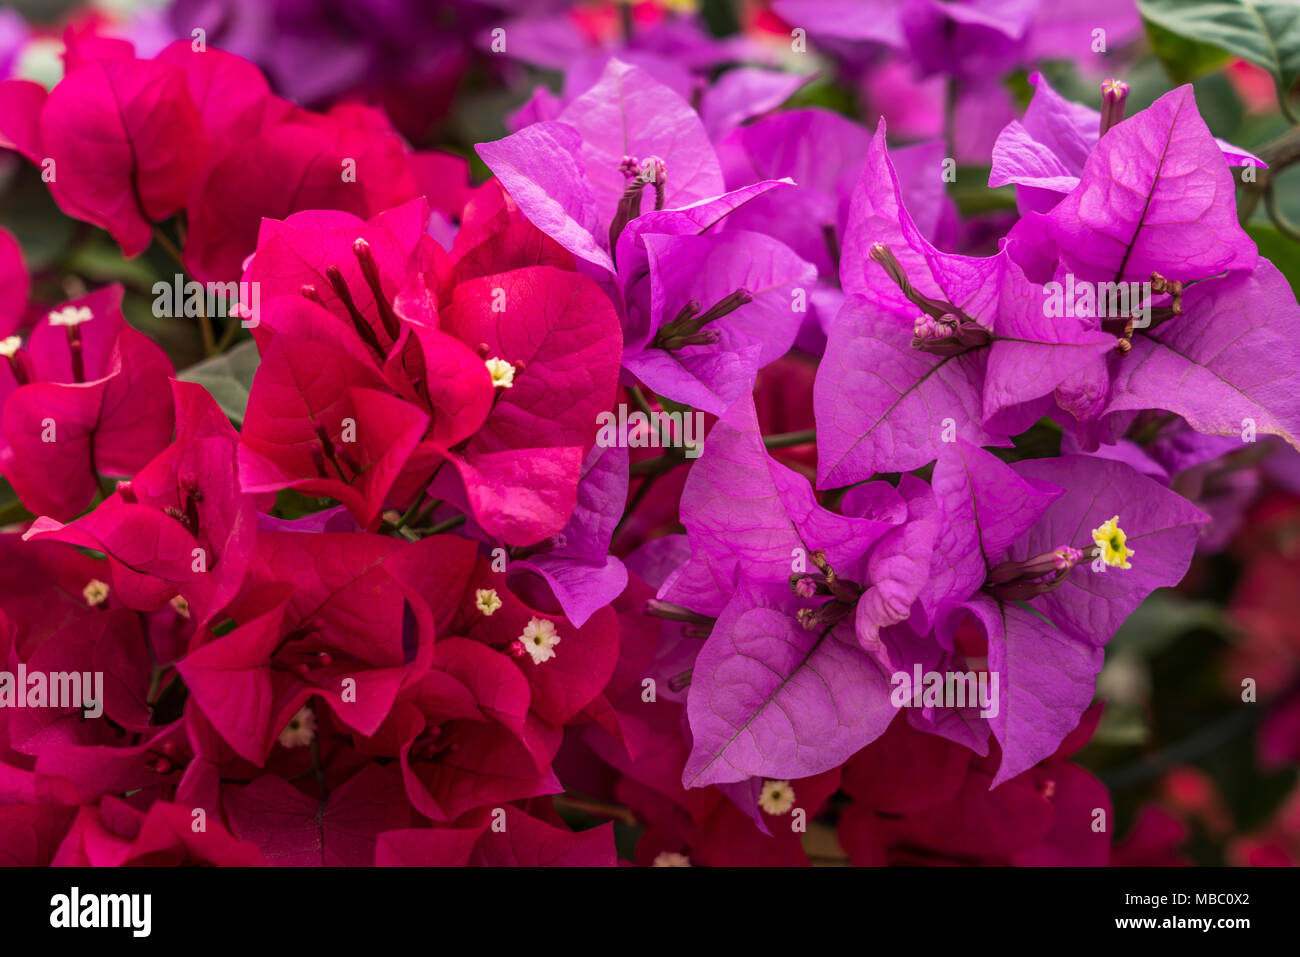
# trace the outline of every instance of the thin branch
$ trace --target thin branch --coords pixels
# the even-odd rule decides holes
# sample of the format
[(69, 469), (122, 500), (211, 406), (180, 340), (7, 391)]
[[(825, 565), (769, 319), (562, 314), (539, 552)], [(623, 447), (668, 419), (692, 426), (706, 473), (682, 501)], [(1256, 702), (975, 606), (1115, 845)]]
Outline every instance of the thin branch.
[(1264, 195), (1265, 207), (1269, 217), (1280, 233), (1293, 241), (1300, 242), (1300, 227), (1293, 223), (1286, 215), (1277, 202), (1275, 184), (1270, 184)]
[(399, 530), (405, 527), (416, 517), (424, 503), (425, 496), (427, 491), (440, 469), (435, 467), (431, 472), (418, 491), (411, 505), (399, 519), (394, 528)]
[(764, 438), (764, 445), (769, 449), (785, 448), (809, 444), (816, 442), (816, 433), (815, 429), (797, 431), (772, 435)]
[(463, 525), (466, 521), (466, 516), (462, 514), (446, 520), (431, 528), (427, 533), (426, 537), (442, 533)]
[(640, 823), (639, 819), (634, 810), (624, 806), (577, 797), (567, 794), (554, 795), (553, 801), (556, 809), (568, 809), (599, 817), (607, 818), (621, 822), (634, 827)]

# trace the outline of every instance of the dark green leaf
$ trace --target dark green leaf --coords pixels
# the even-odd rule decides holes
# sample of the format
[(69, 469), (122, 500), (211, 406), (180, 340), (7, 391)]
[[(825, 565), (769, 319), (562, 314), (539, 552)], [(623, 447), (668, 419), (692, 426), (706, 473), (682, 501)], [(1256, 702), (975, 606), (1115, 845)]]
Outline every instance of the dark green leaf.
[(1147, 20), (1146, 25), (1147, 38), (1153, 51), (1164, 65), (1174, 83), (1181, 85), (1221, 67), (1230, 59), (1230, 55), (1220, 47), (1183, 36), (1166, 29), (1153, 20)]
[(1284, 237), (1270, 222), (1252, 222), (1246, 225), (1246, 231), (1257, 244), (1260, 255), (1269, 260), (1280, 270), (1290, 283), (1293, 291), (1300, 297), (1300, 245)]
[(201, 384), (212, 394), (218, 405), (236, 425), (242, 423), (254, 374), (259, 364), (260, 359), (255, 342), (247, 341), (237, 346), (227, 353), (206, 360), (184, 370), (178, 376), (180, 380)]
[(1267, 69), (1281, 90), (1289, 90), (1300, 76), (1300, 5), (1291, 0), (1140, 0), (1139, 8), (1146, 21), (1177, 35), (1201, 44), (1212, 45)]

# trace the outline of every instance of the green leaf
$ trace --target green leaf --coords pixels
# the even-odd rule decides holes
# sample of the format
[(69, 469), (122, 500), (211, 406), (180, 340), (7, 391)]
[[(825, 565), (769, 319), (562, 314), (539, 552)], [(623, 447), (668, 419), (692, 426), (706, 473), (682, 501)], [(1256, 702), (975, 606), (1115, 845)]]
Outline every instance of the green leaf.
[(1159, 653), (1188, 631), (1201, 628), (1223, 633), (1226, 628), (1221, 610), (1211, 602), (1186, 600), (1171, 589), (1157, 589), (1142, 603), (1123, 624), (1110, 644), (1113, 653), (1124, 652), (1147, 658)]
[(19, 501), (15, 500), (0, 506), (0, 528), (6, 527), (23, 522), (29, 521), (34, 517)]
[(1015, 188), (1011, 186), (988, 188), (989, 172), (988, 167), (963, 166), (956, 169), (953, 181), (947, 187), (948, 196), (955, 202), (962, 216), (974, 216), (986, 213), (1016, 209)]
[(1161, 26), (1153, 20), (1146, 20), (1146, 30), (1151, 49), (1162, 62), (1174, 83), (1180, 85), (1220, 68), (1230, 59), (1230, 55), (1220, 47), (1183, 36)]
[(218, 405), (237, 426), (242, 423), (254, 374), (260, 361), (255, 342), (247, 340), (225, 354), (208, 359), (184, 370), (178, 376), (179, 380), (201, 384), (211, 393)]
[(1151, 729), (1144, 715), (1134, 708), (1115, 707), (1108, 702), (1098, 727), (1092, 739), (1092, 743), (1116, 747), (1140, 746), (1151, 738)]
[(158, 277), (143, 258), (126, 259), (116, 245), (96, 235), (92, 240), (74, 251), (68, 258), (65, 264), (67, 270), (84, 276), (98, 283), (119, 281), (126, 285), (146, 290), (150, 289)]
[(1246, 225), (1246, 232), (1257, 244), (1260, 255), (1272, 262), (1284, 274), (1294, 291), (1300, 299), (1300, 245), (1284, 237), (1270, 222), (1251, 222)]
[(1300, 5), (1291, 0), (1140, 0), (1139, 9), (1148, 23), (1195, 42), (1214, 46), (1263, 67), (1272, 73), (1280, 91), (1289, 91), (1300, 76)]

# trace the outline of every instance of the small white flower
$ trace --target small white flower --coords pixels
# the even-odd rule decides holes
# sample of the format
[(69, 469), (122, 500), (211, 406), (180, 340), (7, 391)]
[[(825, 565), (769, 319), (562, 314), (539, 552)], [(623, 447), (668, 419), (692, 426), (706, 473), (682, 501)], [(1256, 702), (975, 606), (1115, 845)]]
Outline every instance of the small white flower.
[(787, 813), (793, 808), (795, 801), (795, 793), (789, 781), (765, 780), (761, 788), (758, 803), (764, 812), (771, 815), (783, 815)]
[(489, 617), (502, 607), (502, 602), (496, 589), (477, 589), (475, 595), (475, 603), (478, 610), (485, 616)]
[(182, 595), (176, 595), (170, 600), (170, 604), (178, 616), (188, 620), (191, 616), (189, 602)]
[(315, 737), (316, 721), (313, 711), (305, 705), (289, 721), (278, 737), (279, 744), (286, 748), (302, 747), (310, 744)]
[(108, 585), (99, 579), (91, 579), (83, 589), (83, 595), (88, 605), (93, 607), (101, 604), (107, 599), (110, 589)]
[(89, 307), (66, 306), (62, 309), (53, 311), (49, 315), (49, 321), (52, 326), (75, 326), (91, 320), (95, 317)]
[(21, 346), (22, 342), (20, 337), (16, 335), (11, 335), (0, 340), (0, 357), (10, 358), (13, 357)]
[(505, 360), (497, 357), (493, 357), (484, 361), (495, 388), (512, 388), (515, 374), (515, 369), (513, 365)]
[(658, 854), (654, 860), (652, 866), (657, 867), (692, 867), (689, 857), (680, 853), (664, 851)]
[(526, 626), (519, 640), (533, 660), (535, 664), (540, 664), (556, 656), (554, 648), (561, 640), (557, 633), (553, 622), (533, 616)]

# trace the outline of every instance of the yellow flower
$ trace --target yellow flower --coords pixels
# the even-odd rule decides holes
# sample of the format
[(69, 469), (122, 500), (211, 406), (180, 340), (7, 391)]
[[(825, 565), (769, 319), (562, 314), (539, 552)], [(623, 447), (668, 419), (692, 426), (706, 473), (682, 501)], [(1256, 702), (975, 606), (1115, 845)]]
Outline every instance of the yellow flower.
[(102, 604), (108, 597), (110, 590), (109, 585), (98, 579), (91, 579), (87, 584), (83, 590), (83, 595), (88, 605), (93, 607)]
[(1124, 569), (1131, 569), (1128, 558), (1136, 553), (1126, 545), (1126, 534), (1118, 525), (1118, 514), (1099, 527), (1092, 530), (1091, 535), (1098, 548), (1098, 556), (1109, 566)]
[(490, 616), (502, 607), (502, 601), (495, 589), (477, 589), (475, 595), (476, 608), (485, 616)]

